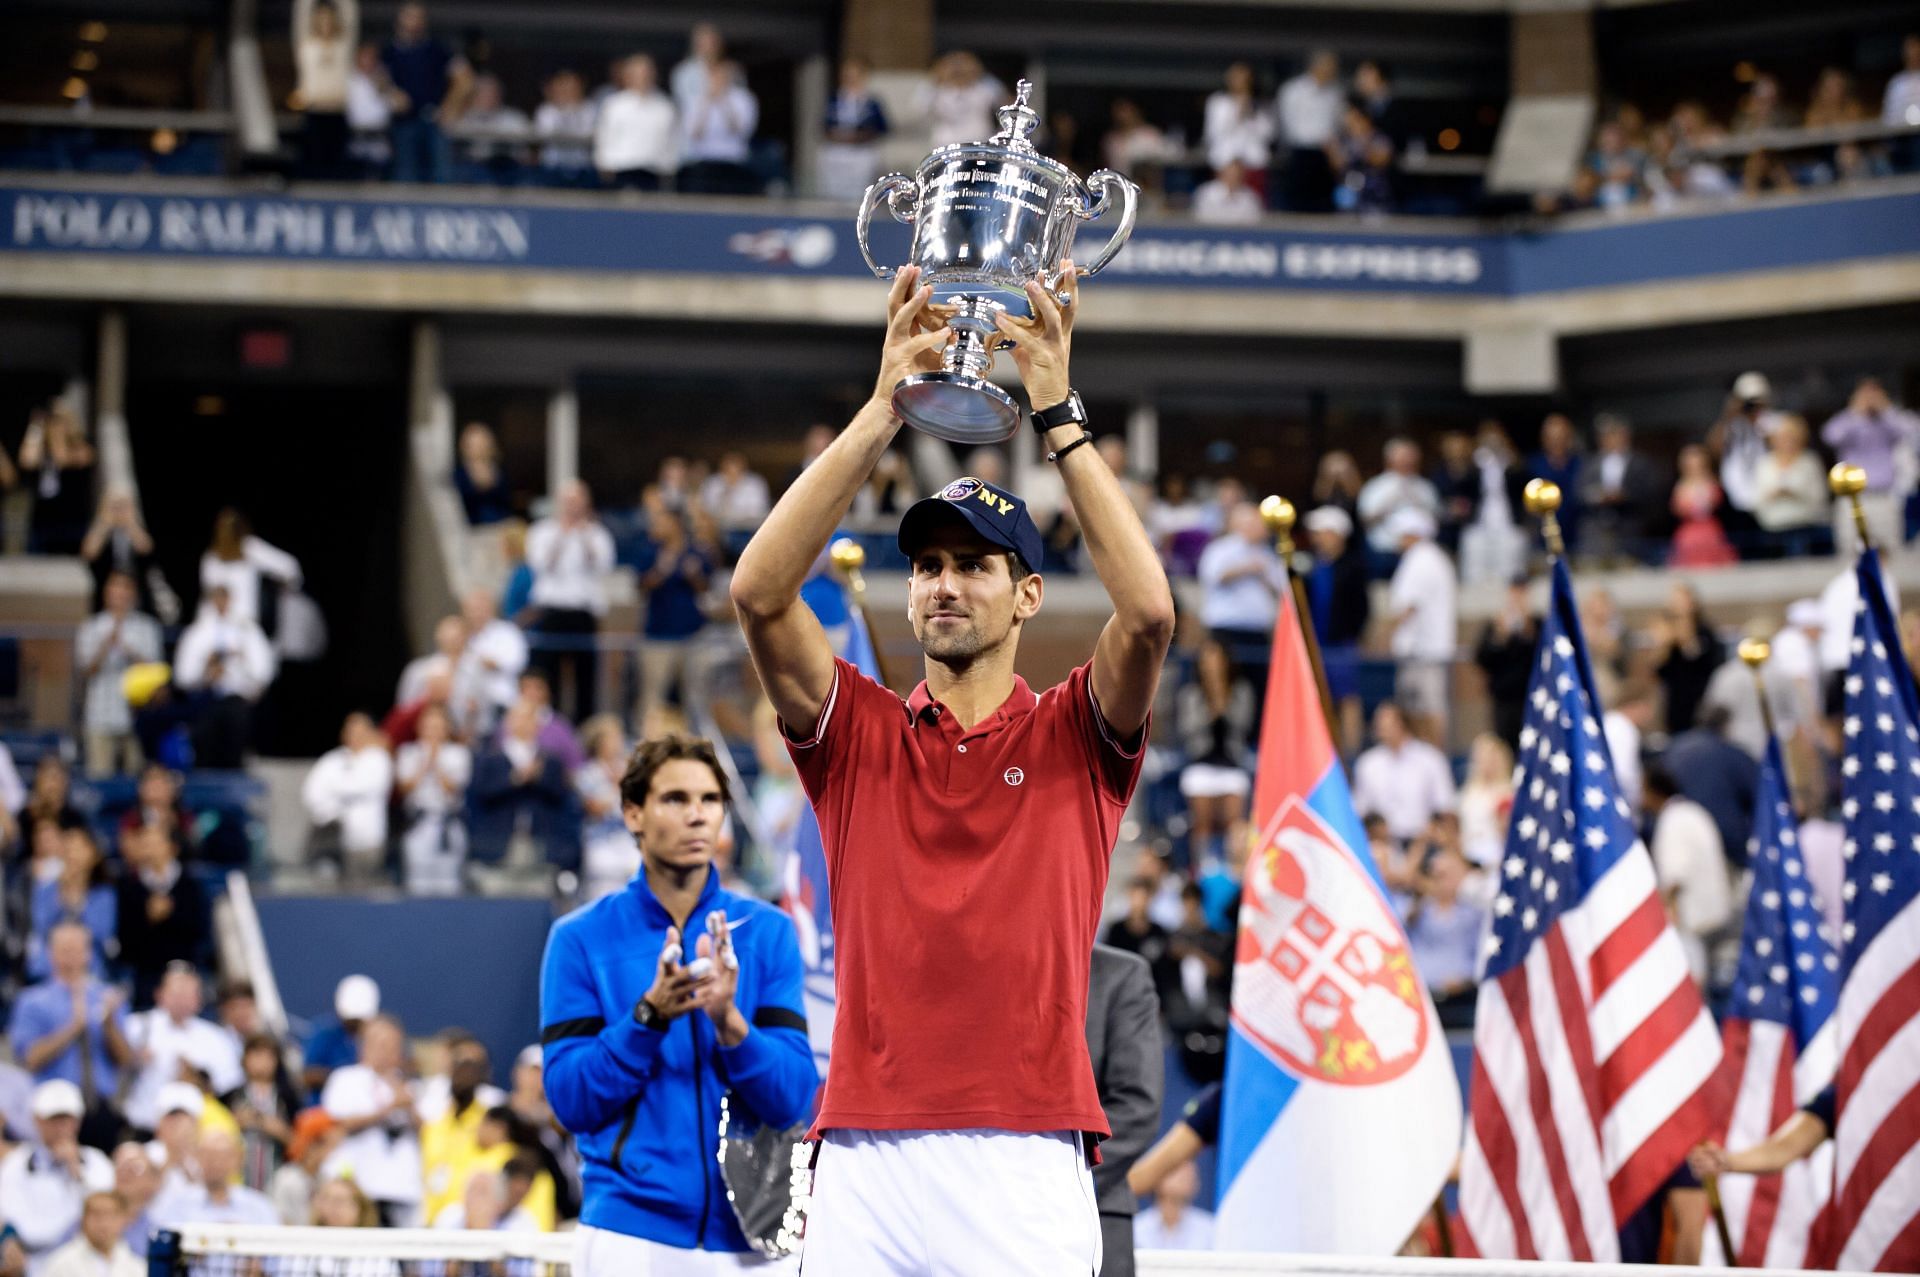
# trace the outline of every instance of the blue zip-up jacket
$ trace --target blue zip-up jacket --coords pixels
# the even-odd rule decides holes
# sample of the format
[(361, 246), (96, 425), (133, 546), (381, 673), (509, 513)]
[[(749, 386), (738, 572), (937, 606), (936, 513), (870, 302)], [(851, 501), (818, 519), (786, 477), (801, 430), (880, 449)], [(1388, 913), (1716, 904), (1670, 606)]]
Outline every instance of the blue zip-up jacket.
[(642, 869), (624, 889), (562, 917), (550, 932), (543, 963), (541, 1010), (545, 1089), (554, 1114), (576, 1138), (583, 1162), (583, 1224), (679, 1248), (739, 1252), (749, 1248), (728, 1204), (717, 1156), (721, 1097), (730, 1092), (738, 1114), (784, 1129), (810, 1117), (819, 1082), (802, 1008), (802, 963), (791, 918), (771, 905), (721, 889), (713, 870), (688, 920), (687, 961), (710, 910), (725, 908), (740, 969), (735, 1003), (752, 1027), (739, 1045), (722, 1049), (710, 1018), (697, 1010), (674, 1019), (663, 1032), (642, 1027), (632, 1013), (654, 978), (671, 918), (649, 889)]

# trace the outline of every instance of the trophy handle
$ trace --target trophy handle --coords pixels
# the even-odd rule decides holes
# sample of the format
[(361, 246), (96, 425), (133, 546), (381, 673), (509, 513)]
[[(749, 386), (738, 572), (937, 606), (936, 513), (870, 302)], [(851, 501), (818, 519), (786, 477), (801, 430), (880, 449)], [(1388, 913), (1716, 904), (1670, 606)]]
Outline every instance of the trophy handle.
[(1085, 182), (1092, 198), (1074, 211), (1082, 221), (1096, 219), (1106, 212), (1112, 204), (1112, 192), (1119, 191), (1121, 205), (1120, 220), (1108, 242), (1078, 273), (1082, 276), (1093, 276), (1103, 269), (1129, 240), (1135, 224), (1139, 189), (1136, 184), (1111, 169), (1102, 169), (1090, 175)]
[[(856, 219), (856, 233), (858, 246), (867, 264), (877, 277), (884, 279), (892, 279), (900, 268), (895, 266), (883, 266), (874, 259), (869, 246), (869, 224), (878, 204), (884, 199), (888, 210), (897, 221), (911, 225), (917, 212), (918, 189), (914, 179), (897, 172), (881, 177), (866, 189)], [(911, 196), (911, 202), (903, 207), (902, 196)]]

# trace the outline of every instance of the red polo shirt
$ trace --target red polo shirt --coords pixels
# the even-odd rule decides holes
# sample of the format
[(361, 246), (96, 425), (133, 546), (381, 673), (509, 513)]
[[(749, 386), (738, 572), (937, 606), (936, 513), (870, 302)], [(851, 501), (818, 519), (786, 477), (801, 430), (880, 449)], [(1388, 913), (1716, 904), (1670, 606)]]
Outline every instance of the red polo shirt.
[(1089, 969), (1114, 840), (1139, 773), (1140, 750), (1127, 751), (1112, 738), (1093, 698), (1088, 664), (1038, 698), (1021, 678), (999, 710), (966, 731), (921, 685), (907, 702), (840, 660), (814, 740), (788, 745), (819, 821), (829, 870), (838, 1002), (827, 1083), (815, 1133), (829, 1128), (1071, 1130), (1108, 1134), (1084, 1038)]

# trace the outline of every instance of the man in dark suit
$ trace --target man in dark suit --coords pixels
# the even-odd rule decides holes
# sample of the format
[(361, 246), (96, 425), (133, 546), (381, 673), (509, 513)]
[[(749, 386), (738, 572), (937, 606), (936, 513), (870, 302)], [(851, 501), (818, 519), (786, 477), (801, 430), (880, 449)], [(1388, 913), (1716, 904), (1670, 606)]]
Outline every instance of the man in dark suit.
[(1665, 509), (1665, 481), (1654, 460), (1633, 451), (1630, 427), (1623, 417), (1601, 413), (1596, 420), (1597, 452), (1581, 470), (1579, 499), (1584, 511), (1578, 547), (1583, 556), (1592, 556), (1604, 567), (1616, 566), (1621, 559), (1643, 559), (1648, 541), (1658, 535), (1659, 521)]
[(1102, 1162), (1093, 1172), (1103, 1237), (1102, 1277), (1134, 1277), (1133, 1222), (1138, 1200), (1125, 1183), (1128, 1170), (1157, 1134), (1162, 1103), (1164, 1063), (1157, 996), (1148, 963), (1140, 956), (1097, 943), (1093, 948), (1086, 1031), (1101, 1105), (1112, 1129), (1112, 1137), (1101, 1144)]

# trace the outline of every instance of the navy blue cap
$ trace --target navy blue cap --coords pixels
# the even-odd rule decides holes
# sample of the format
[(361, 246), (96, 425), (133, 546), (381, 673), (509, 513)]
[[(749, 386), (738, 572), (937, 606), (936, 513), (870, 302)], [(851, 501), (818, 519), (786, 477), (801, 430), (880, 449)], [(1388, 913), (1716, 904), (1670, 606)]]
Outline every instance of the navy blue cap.
[(898, 535), (899, 548), (910, 558), (922, 547), (932, 525), (957, 515), (985, 539), (1016, 554), (1029, 572), (1037, 571), (1043, 556), (1043, 541), (1024, 501), (1013, 493), (971, 475), (955, 480), (936, 494), (914, 504), (903, 516)]

